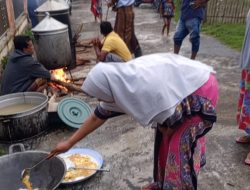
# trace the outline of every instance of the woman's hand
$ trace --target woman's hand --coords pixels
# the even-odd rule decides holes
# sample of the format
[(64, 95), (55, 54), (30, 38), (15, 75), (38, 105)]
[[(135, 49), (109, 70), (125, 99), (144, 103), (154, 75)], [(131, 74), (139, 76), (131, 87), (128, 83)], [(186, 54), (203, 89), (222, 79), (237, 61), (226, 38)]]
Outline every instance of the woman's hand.
[(68, 150), (75, 144), (102, 125), (106, 120), (99, 119), (94, 113), (92, 113), (79, 129), (67, 140), (56, 145), (56, 147), (50, 152), (49, 157), (50, 158), (59, 154), (67, 151)]
[(67, 141), (62, 142), (58, 143), (54, 149), (50, 152), (49, 157), (52, 157), (64, 152), (65, 152), (70, 149), (73, 145), (70, 141), (67, 140)]

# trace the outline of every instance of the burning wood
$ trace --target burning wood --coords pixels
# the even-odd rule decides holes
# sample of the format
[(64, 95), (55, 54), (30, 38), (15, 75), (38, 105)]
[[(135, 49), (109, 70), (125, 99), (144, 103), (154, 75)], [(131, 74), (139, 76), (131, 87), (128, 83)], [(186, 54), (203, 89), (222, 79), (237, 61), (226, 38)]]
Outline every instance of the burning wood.
[[(74, 84), (82, 85), (83, 81), (87, 78), (85, 77), (79, 77), (81, 78), (77, 78), (73, 80)], [(79, 83), (80, 80), (81, 83)]]
[(70, 91), (73, 91), (82, 92), (82, 91), (80, 87), (70, 83), (65, 82), (58, 80), (53, 80), (50, 82), (55, 83), (56, 83), (56, 84), (66, 88)]
[(58, 94), (62, 95), (62, 94), (66, 95), (68, 93), (68, 89), (67, 88), (63, 86), (53, 82), (49, 82), (48, 84), (49, 88), (49, 93), (50, 91), (52, 95), (54, 94)]
[(51, 69), (51, 73), (54, 77), (48, 84), (49, 87), (48, 90), (51, 94), (52, 95), (56, 94), (60, 96), (68, 94), (70, 90), (71, 91), (82, 92), (81, 88), (78, 86), (71, 83), (74, 81), (73, 78), (71, 80), (67, 78), (67, 74), (65, 73), (63, 68), (60, 69), (52, 70)]
[(77, 66), (84, 65), (85, 65), (85, 64), (90, 62), (90, 60), (80, 59), (76, 59), (76, 64)]

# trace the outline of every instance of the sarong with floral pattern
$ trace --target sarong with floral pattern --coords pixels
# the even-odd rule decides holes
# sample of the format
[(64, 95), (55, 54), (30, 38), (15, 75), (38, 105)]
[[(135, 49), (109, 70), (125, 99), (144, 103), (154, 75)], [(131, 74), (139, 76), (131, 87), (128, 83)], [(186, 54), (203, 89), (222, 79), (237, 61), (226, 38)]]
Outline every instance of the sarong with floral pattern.
[(240, 91), (239, 99), (238, 101), (237, 120), (239, 128), (246, 131), (249, 136), (250, 134), (250, 71), (246, 70), (243, 69), (241, 74)]
[[(145, 190), (190, 190), (197, 189), (197, 175), (199, 172), (201, 167), (205, 165), (206, 161), (205, 153), (206, 149), (205, 144), (205, 134), (212, 128), (213, 124), (216, 120), (216, 115), (215, 108), (218, 97), (218, 86), (214, 76), (211, 75), (209, 81), (194, 93), (182, 101), (177, 107), (174, 114), (161, 125), (158, 124), (156, 131), (154, 161), (154, 180), (155, 182), (143, 188)], [(163, 136), (161, 132), (157, 129), (160, 127), (168, 127), (175, 130), (171, 137)]]

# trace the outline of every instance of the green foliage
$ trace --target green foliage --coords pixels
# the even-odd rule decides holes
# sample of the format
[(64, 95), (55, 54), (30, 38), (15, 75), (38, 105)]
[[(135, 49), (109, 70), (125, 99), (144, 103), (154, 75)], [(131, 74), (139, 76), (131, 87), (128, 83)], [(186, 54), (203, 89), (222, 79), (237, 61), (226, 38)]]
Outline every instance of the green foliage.
[(0, 156), (4, 155), (5, 154), (7, 153), (2, 149), (0, 147)]
[(180, 13), (182, 0), (174, 0), (175, 8), (175, 15), (174, 20), (177, 22), (180, 16)]
[(27, 28), (24, 32), (25, 33), (23, 34), (29, 36), (33, 41), (34, 37), (33, 32), (32, 33), (31, 28)]
[(4, 56), (1, 60), (1, 65), (3, 70), (4, 70), (6, 66), (8, 61), (8, 57), (6, 56)]
[(213, 25), (204, 24), (202, 27), (202, 32), (203, 32), (216, 38), (226, 45), (237, 50), (241, 50), (242, 44), (244, 39), (245, 31), (245, 24), (211, 24)]

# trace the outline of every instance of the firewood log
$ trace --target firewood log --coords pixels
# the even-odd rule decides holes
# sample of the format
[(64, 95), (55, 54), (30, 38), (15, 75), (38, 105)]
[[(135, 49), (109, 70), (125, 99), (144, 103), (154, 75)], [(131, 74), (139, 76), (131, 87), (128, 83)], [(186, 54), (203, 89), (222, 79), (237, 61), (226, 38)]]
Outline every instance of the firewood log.
[(59, 80), (51, 80), (51, 82), (58, 84), (65, 87), (66, 88), (70, 91), (72, 91), (83, 92), (80, 87), (75, 85), (71, 83), (64, 82)]

